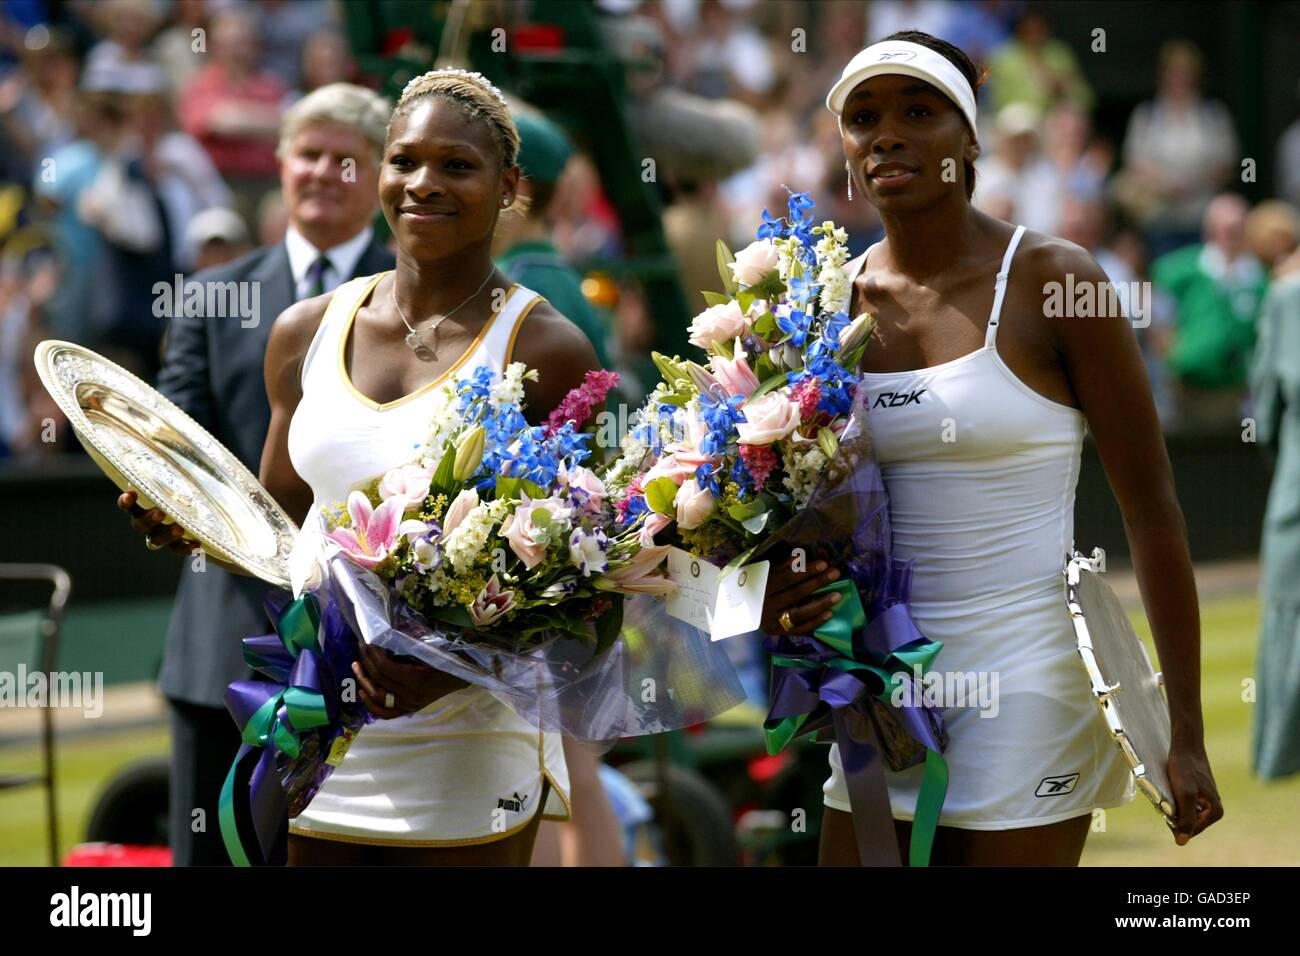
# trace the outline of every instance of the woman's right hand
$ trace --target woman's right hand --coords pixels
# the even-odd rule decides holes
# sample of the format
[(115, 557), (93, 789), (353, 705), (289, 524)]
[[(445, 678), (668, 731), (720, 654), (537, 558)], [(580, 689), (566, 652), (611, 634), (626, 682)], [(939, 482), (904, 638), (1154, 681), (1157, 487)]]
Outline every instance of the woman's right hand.
[[(761, 628), (767, 635), (796, 634), (808, 635), (819, 626), (829, 620), (840, 597), (837, 592), (807, 600), (814, 592), (838, 579), (840, 575), (839, 569), (829, 568), (825, 561), (818, 561), (797, 570), (793, 559), (788, 563), (775, 564), (767, 582)], [(782, 627), (781, 618), (784, 611), (789, 613), (790, 628)]]
[(163, 522), (164, 514), (161, 510), (156, 508), (146, 511), (137, 504), (137, 493), (133, 490), (128, 490), (120, 495), (117, 501), (118, 508), (131, 516), (131, 526), (135, 531), (145, 536), (147, 546), (155, 550), (166, 549), (179, 556), (188, 557), (200, 543), (185, 536), (184, 530), (179, 524)]

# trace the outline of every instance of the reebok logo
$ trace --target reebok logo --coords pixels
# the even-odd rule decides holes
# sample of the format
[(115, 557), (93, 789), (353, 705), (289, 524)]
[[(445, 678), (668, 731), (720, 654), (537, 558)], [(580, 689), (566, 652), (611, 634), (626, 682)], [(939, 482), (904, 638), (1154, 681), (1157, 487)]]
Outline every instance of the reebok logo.
[(1035, 797), (1049, 797), (1067, 794), (1073, 791), (1077, 784), (1080, 774), (1076, 772), (1074, 773), (1045, 777), (1039, 784), (1035, 792)]
[(884, 407), (892, 408), (920, 402), (920, 398), (927, 389), (922, 388), (912, 392), (882, 392), (871, 407), (874, 409)]

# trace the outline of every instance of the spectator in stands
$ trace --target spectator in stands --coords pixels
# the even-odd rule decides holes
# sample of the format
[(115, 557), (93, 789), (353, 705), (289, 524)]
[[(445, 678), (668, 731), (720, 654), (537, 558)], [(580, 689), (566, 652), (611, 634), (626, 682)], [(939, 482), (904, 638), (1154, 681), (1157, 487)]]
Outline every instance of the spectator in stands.
[(1266, 200), (1253, 207), (1246, 218), (1245, 227), (1246, 245), (1250, 252), (1264, 264), (1271, 277), (1277, 278), (1277, 272), (1295, 251), (1300, 240), (1300, 216), (1294, 206), (1282, 200)]
[(1051, 35), (1051, 27), (1043, 14), (1029, 9), (1016, 22), (1014, 38), (995, 50), (989, 61), (989, 83), (993, 107), (999, 112), (1008, 105), (1022, 103), (1035, 108), (1040, 115), (1046, 114), (1055, 104), (1063, 100), (1071, 102), (1084, 110), (1092, 110), (1095, 99), (1069, 46)]
[(0, 125), (9, 144), (9, 154), (2, 161), (9, 178), (26, 181), (38, 170), (41, 161), (77, 137), (75, 112), (78, 78), (78, 63), (75, 51), (66, 34), (51, 30), (43, 47), (24, 49), (21, 66), (0, 82)]
[(1115, 181), (1115, 197), (1135, 221), (1144, 228), (1154, 257), (1195, 241), (1209, 200), (1228, 183), (1236, 168), (1238, 144), (1231, 116), (1223, 103), (1203, 98), (1200, 91), (1202, 59), (1196, 47), (1185, 41), (1169, 41), (1160, 49), (1158, 90), (1154, 100), (1140, 104), (1131, 115), (1123, 146), (1123, 169)]
[(171, 101), (165, 87), (165, 73), (158, 67), (153, 74), (153, 82), (132, 99), (136, 128), (141, 138), (145, 169), (158, 192), (165, 213), (173, 265), (183, 273), (194, 267), (195, 248), (188, 240), (186, 229), (192, 218), (202, 210), (213, 207), (230, 207), (233, 201), (232, 194), (207, 153), (195, 138), (175, 127)]
[(176, 0), (173, 9), (173, 21), (156, 36), (153, 45), (154, 55), (168, 74), (170, 90), (175, 93), (182, 91), (207, 60), (208, 47), (209, 9), (205, 0)]
[(235, 194), (238, 210), (251, 222), (262, 193), (275, 185), (277, 170), (275, 147), (279, 134), (280, 116), (287, 88), (277, 75), (259, 65), (256, 22), (249, 12), (235, 7), (216, 14), (208, 40), (211, 62), (201, 68), (182, 93), (177, 106), (182, 128), (200, 141)]
[(216, 207), (199, 212), (189, 223), (186, 232), (187, 244), (196, 251), (192, 267), (197, 270), (209, 269), (240, 258), (250, 250), (248, 229), (242, 218), (230, 209)]
[(543, 116), (522, 111), (514, 112), (521, 143), (517, 161), (523, 171), (518, 193), (525, 201), (525, 216), (499, 225), (500, 238), (496, 256), (499, 268), (511, 280), (539, 293), (580, 328), (591, 342), (602, 368), (611, 369), (610, 330), (604, 317), (598, 313), (583, 294), (580, 275), (561, 255), (551, 239), (551, 203), (573, 153), (573, 146), (563, 129)]
[(297, 92), (298, 97), (334, 82), (349, 82), (354, 79), (355, 69), (346, 38), (343, 34), (333, 29), (325, 29), (312, 34), (304, 44), (302, 58), (301, 71)]
[(997, 113), (995, 151), (977, 162), (977, 178), (974, 197), (975, 206), (991, 214), (1042, 233), (1055, 236), (1061, 215), (1062, 183), (1056, 166), (1043, 156), (1040, 144), (1039, 117), (1034, 107), (1024, 103), (1013, 103)]
[(1269, 279), (1263, 264), (1247, 250), (1245, 239), (1246, 201), (1233, 194), (1224, 194), (1212, 199), (1204, 215), (1204, 244), (1181, 248), (1154, 261), (1151, 274), (1157, 291), (1168, 298), (1174, 313), (1174, 338), (1167, 362), (1174, 379), (1179, 430), (1214, 430), (1240, 427), (1248, 368), (1255, 339), (1255, 322)]
[(1296, 520), (1300, 482), (1300, 372), (1300, 274), (1277, 280), (1269, 290), (1259, 318), (1259, 339), (1250, 374), (1257, 444), (1274, 466), (1261, 544), (1260, 630), (1256, 664), (1258, 702), (1251, 708), (1253, 729), (1251, 770), (1261, 780), (1275, 780), (1300, 773), (1300, 655), (1297, 651), (1297, 637), (1300, 633), (1300, 525)]

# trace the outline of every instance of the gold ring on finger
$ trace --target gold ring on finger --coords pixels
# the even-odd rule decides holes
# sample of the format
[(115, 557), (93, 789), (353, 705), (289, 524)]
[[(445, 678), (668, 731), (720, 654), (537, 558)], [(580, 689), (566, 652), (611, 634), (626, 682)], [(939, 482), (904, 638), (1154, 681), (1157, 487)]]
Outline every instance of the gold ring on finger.
[(792, 632), (794, 625), (788, 609), (783, 611), (778, 620), (780, 625), (786, 633)]

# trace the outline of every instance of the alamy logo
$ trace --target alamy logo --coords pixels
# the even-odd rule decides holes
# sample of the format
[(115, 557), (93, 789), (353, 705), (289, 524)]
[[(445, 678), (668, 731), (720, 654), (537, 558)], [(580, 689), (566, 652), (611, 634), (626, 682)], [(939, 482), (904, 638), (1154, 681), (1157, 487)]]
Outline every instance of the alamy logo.
[(510, 798), (498, 798), (497, 807), (515, 812), (522, 812), (524, 804), (526, 803), (527, 795), (520, 795), (515, 791)]
[(73, 885), (68, 893), (56, 893), (51, 898), (50, 925), (56, 927), (130, 927), (134, 936), (148, 936), (151, 930), (151, 894), (147, 892), (126, 893), (93, 892), (81, 893), (77, 885)]
[(883, 407), (897, 407), (915, 403), (920, 404), (920, 397), (928, 389), (922, 388), (912, 392), (882, 392), (873, 404), (872, 409)]
[(1035, 797), (1047, 797), (1067, 794), (1072, 792), (1077, 784), (1080, 774), (1076, 771), (1075, 773), (1045, 777), (1039, 784), (1035, 792)]

